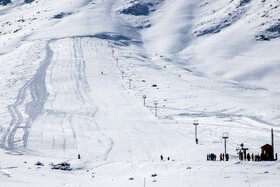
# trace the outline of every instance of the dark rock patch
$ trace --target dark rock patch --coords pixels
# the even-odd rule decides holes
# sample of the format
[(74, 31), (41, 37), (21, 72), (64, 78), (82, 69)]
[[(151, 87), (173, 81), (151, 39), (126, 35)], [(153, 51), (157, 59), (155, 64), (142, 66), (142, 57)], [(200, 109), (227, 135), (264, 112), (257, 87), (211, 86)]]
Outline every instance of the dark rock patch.
[(61, 19), (66, 16), (73, 14), (71, 13), (66, 13), (62, 12), (53, 16), (53, 19)]
[(12, 2), (10, 1), (12, 0), (0, 0), (0, 5), (4, 6)]
[(35, 0), (24, 0), (24, 3), (31, 3)]
[(125, 14), (137, 16), (144, 16), (149, 15), (150, 12), (149, 9), (148, 5), (144, 4), (135, 4), (127, 8), (120, 11), (123, 14)]
[(71, 171), (72, 170), (71, 165), (72, 164), (65, 162), (61, 162), (63, 163), (55, 164), (50, 164), (52, 169), (61, 170)]

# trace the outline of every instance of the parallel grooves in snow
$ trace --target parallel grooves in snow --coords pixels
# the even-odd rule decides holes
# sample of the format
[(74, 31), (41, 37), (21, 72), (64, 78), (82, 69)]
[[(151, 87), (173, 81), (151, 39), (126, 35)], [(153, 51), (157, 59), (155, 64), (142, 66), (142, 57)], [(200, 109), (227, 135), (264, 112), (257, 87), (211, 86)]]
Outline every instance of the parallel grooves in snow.
[(100, 140), (105, 150), (106, 154), (109, 154), (111, 147), (106, 148), (106, 141), (111, 141), (107, 137), (101, 134), (94, 136), (96, 130), (100, 129), (93, 118), (98, 108), (94, 106), (89, 95), (90, 90), (85, 72), (85, 61), (83, 58), (83, 48), (81, 40), (78, 38), (69, 38), (52, 42), (51, 47), (54, 53), (50, 66), (46, 74), (46, 82), (49, 95), (48, 99), (45, 105), (45, 110), (39, 117), (32, 128), (31, 136), (29, 143), (28, 148), (35, 149), (39, 146), (39, 151), (54, 150), (62, 154), (66, 153), (67, 154), (80, 153), (87, 154), (89, 145), (96, 141)]
[[(36, 74), (21, 88), (19, 90), (16, 101), (14, 104), (7, 106), (10, 112), (12, 117), (12, 121), (11, 121), (8, 129), (3, 137), (1, 147), (8, 149), (14, 149), (15, 147), (14, 143), (15, 143), (14, 137), (19, 128), (23, 128), (24, 132), (22, 139), (23, 143), (23, 147), (26, 147), (29, 134), (29, 128), (31, 127), (32, 123), (38, 116), (42, 112), (44, 104), (47, 98), (47, 95), (45, 85), (45, 76), (46, 70), (49, 64), (52, 57), (52, 52), (50, 48), (48, 43), (46, 46), (46, 56), (38, 69)], [(24, 123), (22, 115), (18, 108), (24, 105), (26, 108), (26, 112), (29, 116)], [(25, 104), (27, 92), (30, 92), (32, 99), (29, 103), (25, 106)]]

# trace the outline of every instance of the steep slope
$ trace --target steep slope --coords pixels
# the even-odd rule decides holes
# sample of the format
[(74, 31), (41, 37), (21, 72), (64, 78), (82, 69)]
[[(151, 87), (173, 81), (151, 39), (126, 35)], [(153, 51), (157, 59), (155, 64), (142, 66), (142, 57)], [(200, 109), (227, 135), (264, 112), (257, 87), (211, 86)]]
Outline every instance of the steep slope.
[[(116, 62), (112, 53), (112, 48), (109, 42), (100, 39), (84, 38), (71, 38), (52, 42), (50, 48), (53, 52), (53, 56), (46, 74), (46, 87), (49, 94), (42, 113), (36, 119), (33, 123), (30, 132), (28, 144), (27, 148), (48, 154), (52, 154), (76, 158), (76, 155), (80, 154), (91, 160), (140, 160), (157, 159), (161, 153), (167, 153), (172, 154), (172, 147), (179, 144), (185, 138), (171, 131), (167, 131), (166, 127), (162, 126), (153, 118), (151, 114), (132, 98), (123, 88), (120, 71), (116, 66)], [(185, 149), (183, 144), (181, 150)], [(171, 138), (176, 136), (176, 139)]]
[[(204, 186), (208, 185), (219, 186), (254, 186), (279, 185), (279, 162), (263, 163), (247, 163), (239, 162), (235, 150), (242, 142), (249, 147), (250, 153), (259, 153), (259, 146), (270, 142), (270, 129), (274, 127), (275, 141), (280, 138), (279, 72), (279, 1), (219, 0), (188, 1), (184, 0), (121, 0), (115, 1), (93, 0), (74, 1), (70, 0), (56, 0), (29, 1), (17, 0), (0, 7), (0, 55), (1, 81), (0, 116), (3, 120), (0, 127), (1, 142), (0, 183), (18, 186), (27, 183), (34, 186), (45, 184), (49, 186), (77, 185), (88, 186), (140, 186), (146, 183), (150, 186)], [(206, 154), (224, 152), (224, 147), (221, 137), (225, 132), (230, 133), (227, 148), (230, 158), (230, 162), (206, 162)], [(70, 173), (50, 170), (47, 164), (68, 160), (74, 170)], [(198, 133), (199, 143), (195, 145), (193, 120), (199, 120)], [(39, 160), (44, 162), (46, 166), (33, 166)], [(279, 151), (280, 145), (275, 144), (275, 152)], [(164, 162), (159, 160), (160, 155), (164, 156)], [(79, 153), (83, 159), (76, 159)]]
[(196, 22), (194, 29), (194, 34), (198, 37), (194, 44), (185, 50), (182, 54), (189, 58), (189, 53), (194, 53), (194, 57), (190, 62), (191, 66), (208, 75), (212, 75), (242, 82), (245, 82), (269, 89), (272, 91), (279, 92), (279, 88), (277, 84), (280, 77), (278, 73), (279, 69), (279, 35), (280, 31), (277, 25), (279, 25), (279, 1), (225, 1), (223, 4), (218, 1), (204, 1), (201, 4), (200, 15)]

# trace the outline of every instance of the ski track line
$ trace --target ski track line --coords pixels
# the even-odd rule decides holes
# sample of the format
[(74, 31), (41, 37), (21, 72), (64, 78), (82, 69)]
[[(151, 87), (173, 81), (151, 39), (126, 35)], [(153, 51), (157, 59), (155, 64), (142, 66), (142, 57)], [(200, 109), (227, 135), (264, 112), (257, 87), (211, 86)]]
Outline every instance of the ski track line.
[[(46, 56), (43, 62), (45, 62), (40, 67), (38, 73), (36, 73), (35, 78), (31, 85), (31, 93), (34, 97), (33, 96), (32, 106), (30, 107), (31, 111), (29, 111), (29, 114), (33, 114), (28, 119), (26, 124), (26, 128), (24, 128), (24, 134), (23, 138), (24, 142), (24, 147), (26, 147), (29, 134), (29, 130), (31, 126), (33, 121), (39, 116), (44, 109), (44, 103), (46, 102), (47, 98), (47, 92), (45, 84), (45, 79), (46, 71), (49, 65), (53, 55), (53, 53), (49, 46), (49, 42), (46, 47)], [(36, 107), (31, 107), (34, 106)]]
[[(94, 116), (98, 113), (99, 109), (98, 106), (95, 111), (92, 113), (93, 125), (94, 123), (98, 131), (100, 131), (101, 135), (104, 137), (106, 142), (108, 142), (108, 149), (107, 147), (103, 157), (104, 160), (107, 160), (112, 149), (113, 149), (114, 143), (113, 139), (106, 135), (102, 132), (101, 132), (98, 124), (94, 118)], [(105, 46), (103, 40), (99, 39), (95, 39), (95, 42), (89, 42), (89, 40), (81, 39), (86, 46), (84, 46), (82, 47), (87, 48), (86, 45), (87, 47), (90, 43), (90, 49), (92, 50), (94, 49), (96, 54), (99, 54), (98, 51), (99, 46)], [(112, 71), (110, 67), (105, 68), (103, 64), (99, 64), (99, 65), (101, 68), (101, 70), (108, 70)], [(85, 66), (84, 64), (83, 70), (85, 77), (86, 75), (85, 70)], [(106, 42), (107, 44), (108, 46), (108, 42)], [(89, 87), (88, 85), (85, 86)], [(94, 44), (94, 46), (91, 45)], [(83, 62), (85, 62), (84, 60)], [(84, 54), (83, 55), (84, 57)]]
[[(78, 96), (81, 103), (86, 110), (85, 113), (81, 114), (82, 115), (82, 119), (81, 120), (85, 121), (83, 129), (86, 133), (86, 131), (91, 131), (93, 123), (94, 124), (95, 124), (98, 130), (98, 128), (96, 124), (93, 120), (94, 114), (96, 112), (96, 108), (93, 112), (94, 113), (90, 115), (91, 111), (90, 110), (92, 105), (92, 101), (89, 95), (90, 91), (85, 72), (85, 68), (86, 64), (84, 57), (84, 52), (83, 47), (84, 49), (83, 43), (80, 38), (73, 38), (73, 52), (74, 58), (73, 69), (77, 71), (74, 74), (71, 78), (75, 84), (75, 96)], [(80, 128), (75, 128), (75, 132), (81, 135), (75, 136), (81, 140), (77, 142), (83, 142), (82, 140), (84, 139), (82, 131)], [(77, 152), (81, 152), (81, 146), (77, 145), (76, 150)], [(90, 144), (91, 140), (90, 136), (86, 139), (87, 140), (86, 144)], [(73, 124), (71, 124), (71, 128), (73, 128)], [(84, 150), (82, 150), (86, 152), (88, 151)]]
[[(86, 63), (90, 62), (92, 57), (97, 57), (95, 64), (99, 62), (99, 53), (100, 49), (107, 49), (106, 43), (98, 39), (73, 37), (57, 40), (51, 44), (51, 48), (53, 51), (53, 58), (49, 66), (46, 79), (47, 83), (46, 87), (50, 93), (46, 103), (47, 108), (40, 116), (39, 122), (35, 122), (41, 124), (42, 128), (36, 127), (34, 133), (31, 145), (32, 148), (38, 145), (43, 148), (58, 150), (61, 148), (62, 152), (73, 151), (86, 155), (91, 154), (91, 150), (90, 147), (94, 148), (95, 145), (103, 150), (98, 157), (102, 156), (103, 159), (107, 159), (113, 147), (114, 143), (112, 139), (104, 134), (100, 129), (98, 123), (95, 119), (95, 116), (99, 108), (94, 105), (91, 99), (90, 87), (87, 81), (86, 72)], [(61, 102), (62, 102), (68, 105), (60, 105)], [(90, 53), (85, 54), (88, 49)], [(95, 144), (94, 142), (98, 142), (99, 139), (99, 143)], [(70, 145), (71, 149), (67, 149)], [(68, 83), (64, 84), (66, 80)]]
[[(36, 73), (23, 87), (19, 89), (18, 94), (16, 100), (14, 104), (8, 106), (8, 109), (11, 115), (12, 119), (6, 132), (3, 137), (1, 147), (5, 149), (11, 150), (15, 150), (14, 141), (14, 137), (18, 129), (19, 128), (23, 128), (24, 132), (22, 139), (24, 148), (26, 146), (29, 133), (29, 129), (32, 125), (32, 121), (37, 118), (40, 113), (42, 112), (44, 103), (45, 103), (47, 95), (45, 86), (44, 81), (45, 83), (45, 76), (46, 70), (49, 64), (53, 54), (49, 46), (49, 41), (46, 46), (46, 55)], [(29, 90), (32, 97), (32, 101), (28, 103), (30, 107), (25, 106), (28, 113), (28, 118), (26, 123), (24, 127), (20, 127), (23, 121), (23, 118), (18, 108), (22, 105), (26, 99), (26, 95)]]

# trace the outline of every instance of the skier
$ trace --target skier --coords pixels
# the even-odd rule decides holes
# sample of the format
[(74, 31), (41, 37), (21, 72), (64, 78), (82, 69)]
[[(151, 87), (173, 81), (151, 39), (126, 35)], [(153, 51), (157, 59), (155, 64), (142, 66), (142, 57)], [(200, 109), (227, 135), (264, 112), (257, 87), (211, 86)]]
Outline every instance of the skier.
[(221, 152), (220, 154), (220, 161), (222, 161), (222, 156), (223, 156)]
[(161, 154), (160, 159), (163, 160), (163, 156)]

